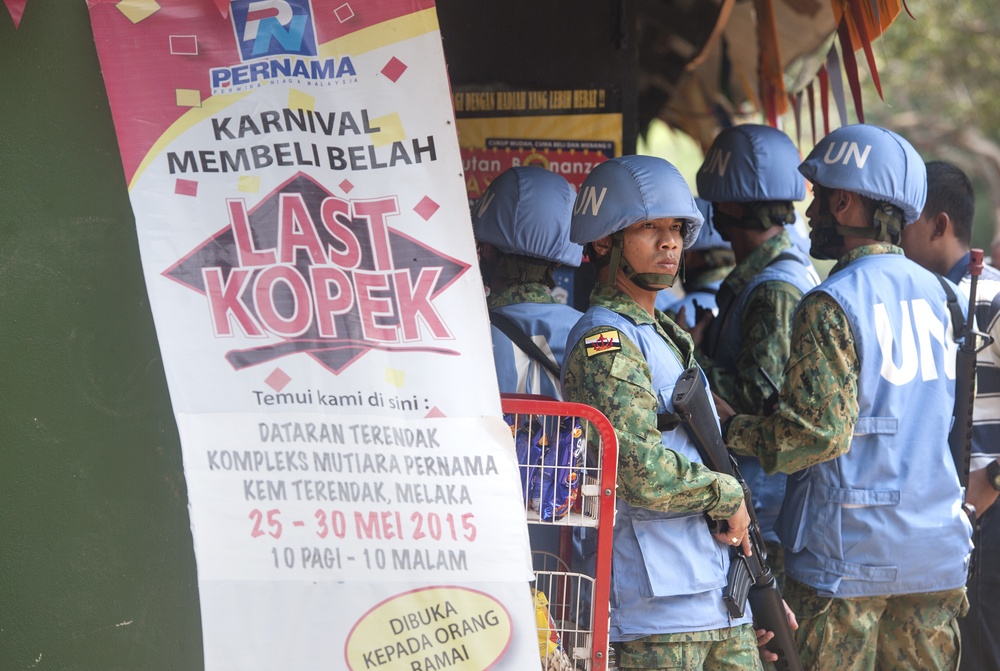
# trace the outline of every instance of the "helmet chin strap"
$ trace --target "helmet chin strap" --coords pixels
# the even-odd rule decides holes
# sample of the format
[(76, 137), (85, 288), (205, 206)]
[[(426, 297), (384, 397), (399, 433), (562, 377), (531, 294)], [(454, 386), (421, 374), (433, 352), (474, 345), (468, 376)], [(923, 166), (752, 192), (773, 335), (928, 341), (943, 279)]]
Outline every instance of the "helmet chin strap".
[(873, 218), (874, 227), (868, 228), (851, 227), (840, 225), (829, 208), (829, 197), (819, 200), (819, 215), (814, 219), (813, 238), (810, 253), (815, 259), (830, 260), (840, 257), (845, 244), (844, 236), (870, 239), (879, 242), (886, 242), (892, 244), (898, 244), (900, 237), (902, 214), (890, 203), (880, 202)]
[(607, 284), (613, 286), (619, 267), (630, 281), (640, 288), (649, 291), (657, 291), (667, 288), (672, 287), (676, 280), (677, 274), (649, 273), (636, 273), (626, 260), (623, 253), (624, 239), (624, 231), (619, 231), (611, 235), (612, 245), (610, 252), (607, 256), (609, 265)]

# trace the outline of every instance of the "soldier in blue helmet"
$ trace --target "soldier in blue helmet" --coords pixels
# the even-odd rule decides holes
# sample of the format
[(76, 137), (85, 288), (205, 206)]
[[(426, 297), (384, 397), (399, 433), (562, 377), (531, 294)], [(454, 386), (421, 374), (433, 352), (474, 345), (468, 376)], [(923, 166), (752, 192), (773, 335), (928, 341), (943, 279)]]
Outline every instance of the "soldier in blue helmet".
[(925, 164), (906, 139), (888, 130), (864, 124), (841, 127), (820, 141), (799, 168), (814, 185), (814, 199), (808, 208), (813, 257), (838, 260), (827, 279), (801, 300), (793, 322), (792, 346), (777, 412), (769, 416), (733, 415), (723, 406), (725, 436), (731, 449), (760, 458), (767, 471), (791, 474), (776, 530), (786, 549), (785, 598), (801, 620), (797, 638), (803, 665), (811, 669), (955, 669), (959, 658), (957, 619), (966, 609), (965, 584), (971, 549), (971, 526), (961, 507), (963, 494), (948, 445), (955, 393), (955, 345), (945, 289), (936, 276), (905, 257), (898, 246), (903, 226), (919, 218), (927, 192)]
[[(721, 285), (718, 296), (719, 314), (709, 324), (697, 355), (714, 391), (738, 412), (759, 415), (770, 411), (768, 400), (775, 394), (770, 380), (780, 386), (791, 343), (792, 318), (802, 295), (820, 282), (807, 253), (795, 244), (786, 227), (795, 221), (793, 202), (805, 198), (805, 180), (797, 170), (801, 155), (787, 134), (768, 126), (749, 124), (726, 128), (715, 138), (696, 177), (699, 194), (713, 203), (713, 221), (721, 236), (731, 243), (737, 264)], [(773, 527), (785, 494), (785, 474), (766, 475), (756, 457), (739, 457), (739, 467), (753, 494), (754, 508), (768, 546), (768, 560), (780, 585), (783, 581), (782, 549)]]
[[(531, 393), (561, 399), (560, 371), (569, 332), (582, 313), (570, 306), (557, 302), (550, 293), (555, 284), (553, 274), (558, 265), (579, 266), (582, 256), (582, 246), (569, 240), (569, 231), (575, 194), (572, 187), (562, 176), (539, 167), (512, 167), (496, 177), (472, 209), (473, 231), (479, 247), (480, 265), (489, 293), (487, 299), (490, 314), (494, 359), (501, 393)], [(560, 532), (557, 526), (529, 525), (529, 533), (536, 571), (547, 569), (546, 555), (559, 555)], [(543, 506), (541, 490), (526, 484), (525, 500), (540, 512)], [(582, 564), (582, 534), (577, 534), (574, 564)], [(527, 432), (533, 441), (542, 440), (542, 435), (524, 426), (512, 427), (515, 432)], [(554, 506), (563, 504), (566, 499), (553, 495), (546, 500)], [(515, 418), (509, 415), (506, 420), (513, 425)], [(519, 454), (519, 459), (527, 459), (527, 454)]]
[(549, 292), (554, 286), (553, 271), (559, 265), (579, 266), (582, 256), (582, 246), (569, 240), (569, 230), (575, 194), (571, 185), (561, 176), (539, 167), (511, 167), (496, 178), (473, 207), (472, 214), (474, 234), (480, 248), (481, 269), (489, 290), (488, 305), (491, 315), (494, 355), (501, 392), (540, 394), (560, 399), (559, 372), (569, 331), (581, 315), (579, 311), (554, 299)]
[(681, 279), (685, 295), (679, 298), (669, 290), (660, 291), (656, 301), (656, 308), (666, 313), (675, 321), (692, 329), (700, 316), (706, 313), (718, 314), (716, 295), (723, 281), (735, 265), (734, 257), (731, 244), (724, 240), (711, 224), (711, 203), (696, 197), (696, 203), (705, 220), (697, 238), (693, 244), (683, 252), (683, 271)]
[[(615, 426), (619, 443), (618, 488), (611, 584), (610, 638), (615, 644), (619, 668), (760, 669), (750, 614), (732, 621), (722, 601), (731, 545), (749, 549), (746, 530), (750, 519), (737, 480), (707, 468), (684, 431), (659, 431), (656, 414), (672, 412), (671, 393), (681, 372), (695, 364), (693, 343), (687, 332), (655, 308), (657, 292), (674, 284), (682, 251), (696, 239), (703, 219), (681, 174), (666, 160), (646, 156), (623, 156), (598, 165), (588, 176), (577, 194), (570, 239), (586, 245), (599, 273), (588, 310), (572, 330), (562, 375), (565, 399), (590, 404), (603, 412)], [(704, 517), (728, 521), (728, 533), (718, 537), (711, 535)]]

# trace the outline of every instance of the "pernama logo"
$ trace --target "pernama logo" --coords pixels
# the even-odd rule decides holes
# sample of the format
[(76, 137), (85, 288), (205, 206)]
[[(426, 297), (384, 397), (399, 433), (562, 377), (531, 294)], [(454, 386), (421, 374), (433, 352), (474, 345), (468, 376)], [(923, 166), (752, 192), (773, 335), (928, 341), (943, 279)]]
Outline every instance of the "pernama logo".
[(243, 61), (278, 55), (317, 56), (317, 44), (309, 0), (234, 0), (231, 4), (231, 14)]
[(246, 92), (269, 84), (284, 83), (313, 87), (326, 87), (355, 83), (358, 76), (350, 56), (345, 55), (335, 58), (317, 59), (318, 51), (310, 0), (233, 0), (230, 11), (242, 64), (210, 69), (212, 95)]
[(310, 60), (291, 58), (272, 58), (232, 67), (213, 68), (210, 73), (213, 94), (235, 93), (245, 91), (278, 81), (293, 81), (297, 84), (311, 86), (328, 86), (356, 81), (356, 72), (349, 56), (345, 56), (338, 59)]

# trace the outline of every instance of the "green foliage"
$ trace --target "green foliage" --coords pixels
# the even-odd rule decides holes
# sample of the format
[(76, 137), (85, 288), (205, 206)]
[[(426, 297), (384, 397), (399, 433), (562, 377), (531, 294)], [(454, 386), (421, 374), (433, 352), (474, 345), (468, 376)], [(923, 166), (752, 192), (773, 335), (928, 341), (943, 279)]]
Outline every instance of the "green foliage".
[(922, 116), (951, 121), (958, 126), (973, 126), (992, 139), (1000, 138), (1000, 108), (997, 104), (1000, 87), (1000, 7), (995, 0), (910, 0), (909, 7), (916, 19), (912, 19), (903, 11), (875, 47), (880, 64), (888, 109), (880, 102), (869, 80), (866, 87), (866, 110), (874, 121), (899, 112), (912, 111)]

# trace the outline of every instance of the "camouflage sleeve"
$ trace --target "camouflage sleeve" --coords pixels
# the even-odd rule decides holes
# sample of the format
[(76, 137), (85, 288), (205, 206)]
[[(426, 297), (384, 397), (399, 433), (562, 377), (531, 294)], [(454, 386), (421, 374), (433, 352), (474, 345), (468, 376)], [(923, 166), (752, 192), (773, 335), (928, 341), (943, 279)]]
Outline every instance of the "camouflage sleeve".
[[(701, 463), (693, 462), (676, 452), (665, 448), (656, 426), (657, 398), (651, 387), (651, 377), (647, 362), (636, 345), (623, 336), (620, 350), (587, 355), (583, 339), (572, 349), (564, 364), (564, 396), (566, 400), (588, 404), (602, 411), (614, 425), (619, 443), (618, 476), (618, 496), (632, 505), (660, 511), (681, 512), (706, 511), (714, 519), (728, 519), (736, 512), (742, 499), (742, 490), (733, 478), (712, 471)], [(591, 330), (584, 337), (604, 331), (605, 327)]]
[(710, 383), (712, 391), (730, 403), (738, 413), (763, 414), (764, 401), (774, 392), (758, 369), (763, 368), (779, 388), (782, 382), (784, 367), (789, 355), (792, 325), (795, 309), (803, 293), (793, 285), (779, 280), (763, 284), (754, 290), (744, 307), (741, 319), (740, 346), (734, 371), (721, 366), (698, 350), (696, 356)]
[(736, 415), (729, 424), (726, 433), (726, 443), (738, 453), (758, 456), (767, 472), (796, 472), (814, 464), (833, 459), (848, 451), (859, 410), (857, 399), (859, 363), (851, 329), (846, 316), (838, 304), (826, 294), (817, 291), (803, 299), (794, 318), (790, 355), (784, 373), (779, 410), (769, 417)]
[(785, 365), (789, 357), (793, 319), (796, 307), (802, 297), (802, 292), (787, 282), (768, 282), (757, 288), (747, 302), (741, 321), (741, 346), (737, 357), (736, 372), (732, 377), (732, 397), (721, 395), (739, 412), (763, 415), (765, 399), (774, 392), (759, 370), (763, 368), (779, 388), (782, 383)]

